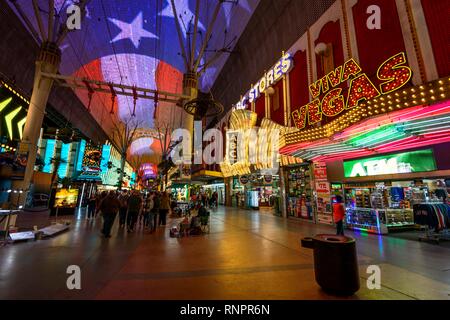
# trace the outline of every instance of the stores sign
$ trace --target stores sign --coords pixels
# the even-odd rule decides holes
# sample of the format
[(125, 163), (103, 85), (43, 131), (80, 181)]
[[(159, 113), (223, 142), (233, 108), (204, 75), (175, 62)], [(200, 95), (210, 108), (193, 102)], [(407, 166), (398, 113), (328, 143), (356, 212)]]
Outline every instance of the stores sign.
[(430, 148), (426, 150), (422, 150), (396, 154), (349, 161), (344, 161), (344, 171), (345, 177), (372, 176), (388, 174), (395, 174), (432, 171), (437, 169), (433, 152)]
[(264, 75), (241, 99), (235, 106), (234, 109), (246, 109), (247, 103), (252, 103), (259, 98), (262, 93), (267, 89), (280, 80), (284, 74), (288, 73), (293, 66), (293, 62), (292, 57), (289, 53), (285, 53), (279, 61), (267, 72)]
[[(401, 52), (388, 59), (380, 65), (377, 71), (377, 77), (381, 82), (378, 87), (374, 85), (367, 75), (362, 70), (355, 60), (351, 59), (347, 61), (344, 65), (340, 66), (309, 86), (309, 90), (311, 95), (314, 100), (306, 105), (292, 112), (292, 117), (297, 128), (301, 129), (321, 122), (324, 116), (330, 118), (335, 117), (346, 110), (352, 109), (358, 106), (359, 102), (370, 100), (397, 90), (405, 85), (410, 79), (412, 75), (412, 71), (407, 65), (405, 53)], [(343, 89), (338, 87), (340, 84), (346, 84), (348, 80), (351, 80), (346, 98), (342, 93)]]

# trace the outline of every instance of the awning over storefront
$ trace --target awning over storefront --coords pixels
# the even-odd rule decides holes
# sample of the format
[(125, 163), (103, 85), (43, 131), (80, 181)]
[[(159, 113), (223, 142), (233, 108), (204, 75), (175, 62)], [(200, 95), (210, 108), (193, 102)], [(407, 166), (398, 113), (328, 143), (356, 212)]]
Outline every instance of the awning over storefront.
[[(450, 141), (450, 100), (446, 100), (444, 92), (449, 89), (450, 79), (442, 79), (427, 84), (414, 87), (394, 93), (381, 100), (373, 100), (355, 108), (357, 114), (361, 115), (367, 113), (369, 109), (373, 111), (373, 115), (367, 119), (355, 118), (347, 113), (323, 127), (313, 129), (301, 130), (286, 135), (286, 145), (280, 150), (282, 154), (296, 156), (306, 160), (321, 161), (332, 161), (336, 159), (347, 159), (361, 157), (413, 148), (422, 147)], [(339, 124), (344, 128), (340, 131), (334, 131)], [(333, 131), (328, 130), (328, 126), (333, 127)], [(328, 131), (334, 133), (327, 137)], [(385, 112), (392, 109), (391, 113)], [(420, 100), (424, 104), (418, 104)], [(402, 104), (397, 103), (401, 100)]]
[(192, 181), (205, 182), (210, 182), (219, 179), (223, 179), (223, 175), (221, 172), (215, 171), (205, 170), (201, 170), (197, 172), (192, 174), (191, 179)]

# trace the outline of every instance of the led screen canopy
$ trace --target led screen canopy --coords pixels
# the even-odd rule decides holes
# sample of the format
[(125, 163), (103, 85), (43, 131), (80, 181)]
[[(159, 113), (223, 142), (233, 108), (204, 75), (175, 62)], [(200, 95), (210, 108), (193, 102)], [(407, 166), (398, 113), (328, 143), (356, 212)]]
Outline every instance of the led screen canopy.
[[(182, 93), (182, 75), (186, 71), (181, 53), (171, 1), (167, 0), (156, 1), (142, 0), (90, 0), (86, 8), (86, 17), (82, 20), (81, 30), (71, 31), (61, 45), (62, 60), (59, 72), (64, 75), (86, 78), (178, 93)], [(260, 0), (223, 1), (214, 26), (202, 64), (209, 60), (227, 44), (231, 43), (233, 48), (240, 36)], [(90, 106), (92, 115), (109, 135), (112, 129), (111, 123), (118, 118), (123, 121), (129, 119), (133, 113), (134, 105), (133, 98), (119, 95), (114, 103), (114, 115), (110, 114), (111, 98), (108, 93), (95, 93)], [(179, 108), (160, 101), (156, 111), (154, 102), (150, 100), (137, 99), (135, 114), (142, 128), (155, 128), (155, 120), (172, 121), (174, 128), (181, 123), (179, 117), (181, 113)], [(215, 9), (216, 0), (200, 0), (198, 32), (196, 51), (199, 52)], [(183, 33), (193, 29), (193, 17), (196, 7), (196, 0), (174, 0), (177, 12), (181, 19)], [(224, 52), (201, 77), (199, 84), (201, 90), (209, 90), (230, 54)], [(39, 29), (34, 13), (32, 0), (16, 0), (26, 17), (34, 26), (35, 31)], [(55, 0), (55, 11), (59, 16), (59, 23), (64, 24), (67, 19), (67, 7), (79, 2), (72, 0)], [(48, 0), (36, 0), (43, 20), (48, 21)], [(78, 89), (74, 91), (87, 108), (88, 103), (87, 90)], [(8, 2), (19, 17), (13, 2)], [(43, 23), (44, 33), (47, 34), (47, 25)], [(157, 150), (148, 150), (149, 154)]]

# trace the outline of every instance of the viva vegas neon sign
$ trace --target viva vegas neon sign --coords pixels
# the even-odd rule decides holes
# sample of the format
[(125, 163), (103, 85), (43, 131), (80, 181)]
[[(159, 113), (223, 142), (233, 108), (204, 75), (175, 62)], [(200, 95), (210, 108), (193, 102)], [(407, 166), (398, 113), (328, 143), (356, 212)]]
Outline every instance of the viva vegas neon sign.
[(283, 53), (283, 55), (271, 69), (265, 73), (263, 77), (248, 91), (234, 107), (234, 110), (241, 109), (246, 109), (247, 103), (253, 103), (264, 91), (277, 82), (282, 78), (282, 76), (290, 71), (293, 65), (292, 56), (288, 53)]
[[(362, 101), (373, 99), (381, 95), (390, 93), (404, 86), (410, 79), (412, 75), (412, 71), (407, 65), (405, 53), (401, 52), (388, 59), (380, 65), (377, 71), (377, 77), (381, 82), (378, 88), (374, 85), (354, 59), (349, 60), (329, 73), (325, 76), (309, 86), (309, 90), (313, 99), (313, 101), (293, 112), (292, 117), (296, 127), (302, 129), (309, 125), (313, 125), (321, 121), (323, 116), (330, 117), (334, 117), (346, 110), (354, 108)], [(335, 88), (350, 79), (350, 83), (346, 99), (342, 94), (343, 88)]]

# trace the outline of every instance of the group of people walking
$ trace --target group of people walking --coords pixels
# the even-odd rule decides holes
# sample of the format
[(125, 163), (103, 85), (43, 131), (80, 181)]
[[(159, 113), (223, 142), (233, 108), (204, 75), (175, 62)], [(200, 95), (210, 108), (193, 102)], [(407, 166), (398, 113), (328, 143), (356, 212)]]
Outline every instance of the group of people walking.
[(191, 202), (195, 204), (200, 204), (204, 207), (215, 208), (218, 206), (218, 193), (214, 191), (211, 195), (204, 193), (195, 194), (195, 192), (191, 197)]
[(170, 196), (165, 192), (150, 192), (146, 196), (142, 196), (139, 191), (135, 190), (130, 192), (126, 191), (119, 192), (113, 191), (108, 192), (104, 191), (99, 195), (90, 198), (88, 205), (88, 219), (92, 218), (96, 213), (101, 212), (104, 220), (102, 234), (108, 239), (111, 235), (111, 230), (115, 221), (117, 214), (119, 215), (119, 227), (123, 228), (126, 226), (128, 233), (134, 232), (137, 226), (141, 226), (153, 233), (156, 229), (157, 225), (161, 226), (166, 226), (166, 219), (170, 209)]

